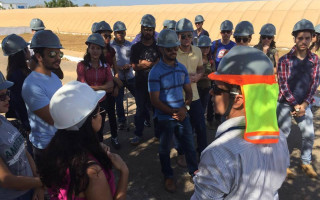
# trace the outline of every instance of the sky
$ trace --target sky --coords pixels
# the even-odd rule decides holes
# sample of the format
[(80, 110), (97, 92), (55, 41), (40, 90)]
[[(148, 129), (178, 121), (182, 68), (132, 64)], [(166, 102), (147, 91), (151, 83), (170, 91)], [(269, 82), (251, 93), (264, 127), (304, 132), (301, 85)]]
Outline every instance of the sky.
[[(86, 3), (98, 5), (96, 6), (119, 6), (140, 5), (147, 5), (166, 4), (183, 4), (200, 3), (215, 2), (219, 2), (248, 1), (258, 1), (256, 0), (71, 0), (72, 2), (81, 6)], [(30, 7), (31, 6), (38, 4), (44, 4), (43, 2), (45, 1), (41, 0), (0, 0), (1, 2), (6, 3), (28, 3)], [(49, 1), (51, 0), (47, 0), (47, 2)]]

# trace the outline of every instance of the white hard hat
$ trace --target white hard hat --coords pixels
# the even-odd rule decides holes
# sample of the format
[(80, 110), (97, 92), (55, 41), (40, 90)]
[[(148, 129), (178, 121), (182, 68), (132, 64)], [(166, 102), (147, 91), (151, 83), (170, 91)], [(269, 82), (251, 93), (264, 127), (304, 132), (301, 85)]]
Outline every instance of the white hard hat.
[(50, 113), (54, 121), (54, 126), (58, 129), (79, 130), (80, 128), (86, 120), (87, 116), (89, 116), (94, 110), (98, 104), (99, 100), (103, 98), (106, 92), (104, 91), (95, 91), (89, 86), (85, 83), (83, 83), (76, 81), (71, 81), (60, 88), (56, 92), (51, 99), (49, 107), (50, 109)]

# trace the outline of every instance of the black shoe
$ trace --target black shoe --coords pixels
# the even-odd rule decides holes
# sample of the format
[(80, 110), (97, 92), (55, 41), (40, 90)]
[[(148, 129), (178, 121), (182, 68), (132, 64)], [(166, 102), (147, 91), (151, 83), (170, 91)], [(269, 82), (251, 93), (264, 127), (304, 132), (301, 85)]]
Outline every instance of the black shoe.
[(111, 142), (112, 146), (116, 149), (120, 149), (121, 148), (121, 144), (119, 142), (117, 137), (115, 138), (111, 138)]
[(149, 127), (151, 127), (151, 125), (150, 121), (145, 120), (144, 122), (144, 126)]

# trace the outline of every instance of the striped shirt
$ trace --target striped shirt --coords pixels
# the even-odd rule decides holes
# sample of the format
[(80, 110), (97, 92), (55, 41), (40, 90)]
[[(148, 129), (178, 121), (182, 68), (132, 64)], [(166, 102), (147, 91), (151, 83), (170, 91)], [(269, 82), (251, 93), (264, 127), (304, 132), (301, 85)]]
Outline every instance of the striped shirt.
[[(300, 103), (295, 99), (293, 92), (290, 90), (290, 86), (288, 82), (288, 81), (291, 75), (293, 67), (293, 58), (295, 55), (296, 47), (294, 46), (289, 53), (283, 56), (279, 59), (277, 74), (279, 86), (279, 96), (278, 100), (280, 101), (284, 99), (291, 105), (294, 106)], [(319, 59), (317, 55), (308, 50), (307, 55), (308, 60), (313, 67), (312, 69), (312, 73), (310, 74), (311, 78), (311, 82), (306, 96), (304, 100), (305, 101), (309, 104), (313, 103), (314, 100), (313, 97), (316, 91), (319, 84), (319, 66), (320, 64)]]
[[(160, 91), (159, 97), (162, 102), (172, 108), (179, 108), (184, 106), (183, 86), (190, 83), (188, 73), (186, 67), (180, 63), (176, 62), (175, 67), (168, 65), (161, 60), (151, 69), (149, 74), (148, 83), (149, 92), (155, 92)], [(172, 117), (155, 108), (155, 115), (159, 120), (163, 120), (172, 119)]]
[(201, 159), (199, 165), (199, 170), (193, 179), (195, 184), (195, 191), (190, 200), (202, 200), (213, 199), (218, 200), (222, 199), (243, 200), (264, 200), (277, 199), (277, 192), (285, 179), (286, 175), (286, 170), (289, 165), (289, 154), (285, 136), (281, 132), (279, 142), (275, 144), (255, 144), (247, 142), (243, 138), (245, 122), (245, 116), (233, 118), (226, 121), (218, 127), (217, 134), (218, 138), (209, 145), (201, 154)]

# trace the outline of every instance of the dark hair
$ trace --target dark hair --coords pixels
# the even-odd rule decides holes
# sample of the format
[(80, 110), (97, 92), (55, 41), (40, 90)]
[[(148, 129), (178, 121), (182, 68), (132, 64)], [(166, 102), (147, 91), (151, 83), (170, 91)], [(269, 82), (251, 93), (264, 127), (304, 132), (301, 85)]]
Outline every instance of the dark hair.
[[(89, 182), (89, 178), (87, 174), (87, 169), (89, 166), (90, 156), (93, 156), (101, 165), (105, 169), (111, 169), (112, 167), (111, 162), (100, 145), (97, 135), (93, 130), (92, 125), (92, 119), (98, 111), (99, 106), (97, 106), (95, 110), (91, 113), (79, 131), (58, 130), (47, 147), (43, 152), (39, 160), (38, 166), (38, 170), (41, 180), (45, 186), (58, 190), (61, 188), (66, 188), (68, 179), (66, 179), (66, 173), (69, 169), (70, 181), (67, 193), (67, 198), (72, 200), (72, 195), (78, 195), (87, 189)], [(58, 195), (58, 193), (54, 195)]]
[(302, 32), (308, 32), (312, 35), (311, 36), (314, 34), (314, 30), (311, 30), (307, 29), (305, 30), (301, 30), (292, 32), (292, 34), (294, 37), (295, 39), (299, 33)]
[[(276, 48), (276, 42), (274, 41), (274, 37), (270, 44), (270, 48)], [(262, 35), (260, 35), (260, 37), (258, 45), (262, 45)]]
[[(82, 62), (83, 62), (86, 67), (90, 67), (91, 56), (89, 52), (88, 51), (90, 44), (91, 43), (89, 43), (85, 54)], [(101, 49), (101, 54), (99, 58), (99, 60), (103, 63), (101, 64), (106, 64), (106, 59), (103, 52), (103, 48), (99, 46)]]
[(41, 55), (41, 57), (44, 57), (44, 52), (45, 48), (43, 47), (39, 48), (37, 48), (33, 49), (34, 55), (30, 58), (35, 61), (35, 63), (39, 64), (38, 63), (38, 61), (35, 55), (37, 53)]
[(316, 48), (315, 51), (318, 51), (320, 47), (320, 34), (316, 33), (315, 32), (316, 40), (316, 41), (312, 43), (310, 47), (309, 46), (309, 50), (311, 50), (315, 47)]
[(31, 71), (28, 67), (24, 50), (23, 50), (9, 56), (8, 58), (7, 73), (7, 79), (17, 70), (21, 70), (24, 75), (27, 76)]

